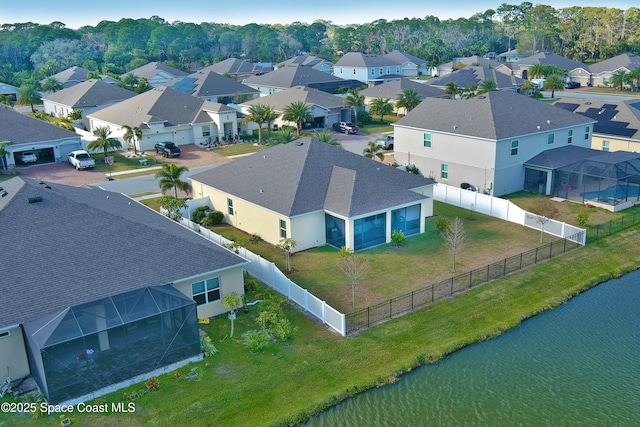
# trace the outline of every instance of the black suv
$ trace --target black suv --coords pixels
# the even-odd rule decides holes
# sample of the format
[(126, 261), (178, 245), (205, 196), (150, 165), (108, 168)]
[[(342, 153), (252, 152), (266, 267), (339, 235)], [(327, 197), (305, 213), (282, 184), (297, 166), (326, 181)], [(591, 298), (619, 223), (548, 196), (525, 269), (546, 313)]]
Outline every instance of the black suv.
[(155, 149), (156, 153), (162, 153), (164, 157), (176, 157), (181, 155), (181, 149), (172, 142), (160, 142), (155, 144)]
[(570, 81), (566, 83), (565, 88), (568, 89), (573, 89), (577, 88), (581, 86), (579, 82)]

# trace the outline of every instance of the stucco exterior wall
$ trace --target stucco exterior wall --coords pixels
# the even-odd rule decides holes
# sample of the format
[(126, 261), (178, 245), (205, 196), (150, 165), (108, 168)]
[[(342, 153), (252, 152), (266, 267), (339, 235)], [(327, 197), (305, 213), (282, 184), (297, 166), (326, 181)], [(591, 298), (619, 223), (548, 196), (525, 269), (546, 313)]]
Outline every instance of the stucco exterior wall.
[(632, 140), (603, 135), (593, 135), (591, 143), (591, 148), (597, 150), (603, 150), (604, 145), (604, 141), (609, 141), (609, 151), (624, 151), (640, 153), (640, 140)]
[(21, 327), (17, 326), (0, 330), (0, 367), (2, 367), (2, 371), (0, 371), (0, 378), (3, 382), (7, 374), (14, 380), (26, 377), (30, 374), (30, 372), (23, 335)]
[(290, 219), (290, 235), (287, 237), (292, 237), (296, 242), (297, 244), (293, 251), (300, 251), (326, 244), (325, 219), (325, 214), (323, 210), (318, 212), (312, 213), (295, 217)]

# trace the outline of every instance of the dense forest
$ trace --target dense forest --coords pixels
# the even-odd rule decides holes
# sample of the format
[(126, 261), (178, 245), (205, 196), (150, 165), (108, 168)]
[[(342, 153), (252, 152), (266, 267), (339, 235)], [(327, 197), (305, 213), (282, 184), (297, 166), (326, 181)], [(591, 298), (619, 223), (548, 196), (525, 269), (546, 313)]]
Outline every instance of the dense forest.
[(552, 52), (586, 63), (598, 61), (626, 52), (640, 53), (640, 8), (623, 9), (601, 7), (573, 7), (558, 9), (546, 5), (524, 2), (518, 5), (504, 4), (468, 18), (440, 20), (435, 16), (389, 21), (383, 19), (361, 25), (338, 26), (329, 21), (316, 21), (311, 24), (296, 22), (286, 25), (267, 25), (251, 24), (240, 26), (204, 22), (199, 24), (183, 22), (168, 22), (156, 15), (146, 19), (122, 19), (117, 22), (103, 21), (95, 26), (85, 26), (76, 30), (67, 28), (63, 22), (53, 22), (47, 25), (25, 23), (3, 24), (0, 28), (0, 82), (19, 85), (26, 79), (43, 78), (75, 65), (100, 73), (120, 75), (151, 61), (161, 61), (186, 71), (231, 57), (243, 58), (253, 62), (280, 62), (292, 56), (303, 53), (317, 56), (334, 62), (341, 52), (355, 51), (378, 54), (400, 49), (424, 59), (433, 65), (449, 61), (458, 56), (483, 55), (489, 52), (501, 53), (515, 48), (522, 54), (530, 55), (539, 52)]

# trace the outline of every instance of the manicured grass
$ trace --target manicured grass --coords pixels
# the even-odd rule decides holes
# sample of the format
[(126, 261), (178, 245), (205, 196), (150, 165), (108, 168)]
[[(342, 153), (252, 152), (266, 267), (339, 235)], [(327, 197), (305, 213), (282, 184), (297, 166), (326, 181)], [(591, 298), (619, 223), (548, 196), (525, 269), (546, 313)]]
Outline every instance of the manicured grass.
[[(135, 413), (102, 415), (73, 413), (71, 417), (74, 425), (136, 426), (149, 425), (283, 426), (295, 424), (325, 408), (367, 389), (394, 382), (401, 375), (420, 365), (437, 360), (466, 345), (500, 334), (536, 314), (555, 307), (594, 285), (630, 271), (640, 266), (640, 227), (635, 227), (584, 248), (556, 258), (543, 265), (479, 287), (450, 301), (443, 301), (426, 310), (406, 315), (369, 329), (352, 338), (338, 337), (296, 310), (288, 308), (288, 316), (298, 328), (291, 342), (271, 345), (259, 354), (252, 355), (241, 342), (241, 334), (255, 328), (253, 318), (257, 313), (258, 306), (252, 307), (249, 314), (241, 314), (236, 321), (234, 339), (226, 338), (230, 329), (229, 321), (223, 315), (202, 328), (211, 336), (220, 354), (180, 369), (184, 376), (193, 367), (198, 367), (199, 379), (176, 381), (173, 373), (159, 376), (160, 390), (145, 394), (135, 401)], [(0, 414), (0, 419), (11, 425), (45, 426), (60, 423), (57, 414), (34, 420), (28, 415)], [(109, 404), (123, 400), (124, 393), (142, 389), (145, 385), (139, 384), (106, 396), (104, 401)]]
[(247, 143), (243, 144), (238, 144), (230, 145), (219, 147), (214, 148), (213, 151), (218, 154), (229, 157), (232, 156), (247, 154), (256, 152), (264, 150), (268, 147), (264, 146), (259, 146), (252, 144)]
[[(152, 156), (148, 156), (149, 162), (149, 166), (140, 165), (141, 157), (137, 158), (129, 158), (117, 152), (110, 152), (109, 155), (114, 157), (114, 162), (109, 168), (109, 165), (104, 163), (104, 153), (92, 153), (91, 155), (96, 161), (96, 169), (108, 175), (109, 171), (114, 172), (130, 171), (134, 172), (139, 169), (145, 169), (151, 166), (157, 166), (162, 164), (164, 162), (158, 160)], [(141, 173), (143, 174), (150, 173), (156, 173), (153, 171)], [(131, 177), (132, 175), (127, 174), (126, 177)]]
[(397, 122), (400, 118), (396, 116), (392, 115), (384, 115), (384, 122), (380, 122), (379, 117), (375, 117), (372, 123), (361, 127), (360, 130), (361, 133), (370, 134), (378, 133), (387, 132), (393, 131), (391, 124)]

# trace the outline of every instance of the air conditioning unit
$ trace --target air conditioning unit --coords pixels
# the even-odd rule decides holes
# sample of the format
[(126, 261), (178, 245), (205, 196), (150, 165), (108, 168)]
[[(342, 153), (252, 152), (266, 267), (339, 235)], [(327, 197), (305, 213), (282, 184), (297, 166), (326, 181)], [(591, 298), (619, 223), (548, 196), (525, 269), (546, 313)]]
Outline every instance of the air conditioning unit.
[(492, 190), (493, 188), (493, 182), (486, 182), (485, 187), (488, 190)]

